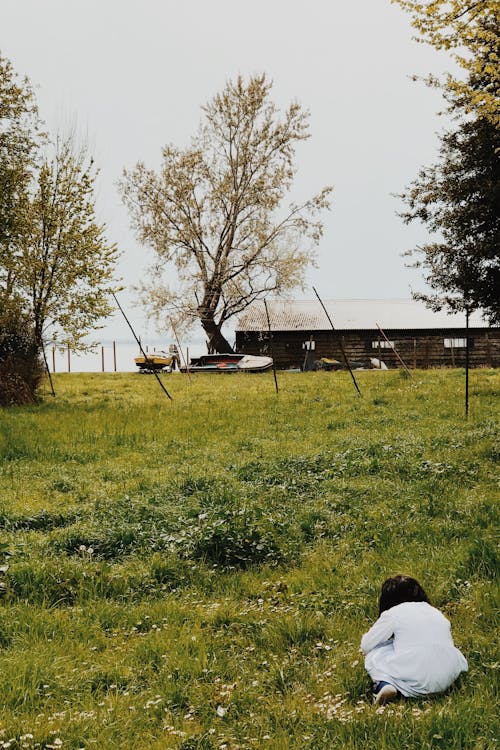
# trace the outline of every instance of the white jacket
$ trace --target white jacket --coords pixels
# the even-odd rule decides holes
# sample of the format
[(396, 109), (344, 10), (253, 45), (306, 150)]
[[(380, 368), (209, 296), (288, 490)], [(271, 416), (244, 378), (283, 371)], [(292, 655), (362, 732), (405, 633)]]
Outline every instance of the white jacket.
[(405, 602), (383, 612), (379, 618), (361, 640), (361, 649), (366, 654), (365, 666), (373, 681), (377, 682), (381, 680), (391, 683), (405, 696), (416, 696), (445, 691), (462, 671), (468, 671), (467, 661), (458, 649), (454, 646), (449, 622), (440, 611), (425, 602)]

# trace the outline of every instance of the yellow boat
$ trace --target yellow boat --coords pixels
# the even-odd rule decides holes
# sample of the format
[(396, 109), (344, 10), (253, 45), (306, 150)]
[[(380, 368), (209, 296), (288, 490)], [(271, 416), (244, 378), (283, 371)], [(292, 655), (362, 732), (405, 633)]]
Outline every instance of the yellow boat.
[(156, 352), (146, 353), (146, 357), (143, 355), (134, 358), (135, 363), (142, 372), (149, 372), (175, 369), (176, 363), (176, 355), (172, 353), (168, 353), (161, 351)]

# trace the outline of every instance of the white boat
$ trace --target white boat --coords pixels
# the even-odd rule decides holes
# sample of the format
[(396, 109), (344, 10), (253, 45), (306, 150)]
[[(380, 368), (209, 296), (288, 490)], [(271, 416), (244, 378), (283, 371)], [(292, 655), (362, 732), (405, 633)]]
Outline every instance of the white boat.
[(234, 353), (222, 354), (207, 354), (196, 358), (192, 358), (188, 368), (184, 367), (180, 368), (182, 372), (212, 372), (216, 373), (247, 372), (254, 373), (269, 370), (273, 364), (272, 357), (240, 354)]

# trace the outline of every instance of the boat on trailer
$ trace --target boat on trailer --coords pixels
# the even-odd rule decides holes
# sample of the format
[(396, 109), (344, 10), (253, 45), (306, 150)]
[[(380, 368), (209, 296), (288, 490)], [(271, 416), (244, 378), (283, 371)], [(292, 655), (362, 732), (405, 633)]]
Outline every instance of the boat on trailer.
[(146, 353), (146, 356), (142, 355), (134, 358), (135, 363), (141, 372), (168, 371), (175, 369), (176, 359), (176, 354), (162, 351), (155, 351), (150, 353)]
[(268, 371), (273, 365), (272, 357), (232, 353), (222, 354), (207, 354), (196, 358), (192, 358), (188, 367), (184, 366), (180, 368), (182, 372), (190, 372), (194, 373), (198, 372), (221, 373), (247, 372), (252, 373)]

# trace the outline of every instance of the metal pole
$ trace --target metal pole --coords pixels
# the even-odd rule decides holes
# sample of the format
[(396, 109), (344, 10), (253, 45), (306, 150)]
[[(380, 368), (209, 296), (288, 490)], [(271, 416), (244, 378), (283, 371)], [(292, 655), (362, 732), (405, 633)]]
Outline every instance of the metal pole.
[(42, 354), (46, 370), (48, 376), (51, 389), (51, 393), (54, 398), (56, 395), (51, 375), (46, 356), (45, 348), (43, 344), (43, 342), (41, 348), (42, 350)]
[(312, 333), (310, 336), (309, 342), (305, 342), (305, 355), (302, 369), (304, 370), (302, 371), (306, 371), (306, 367), (308, 362), (309, 347), (311, 346), (312, 342)]
[[(135, 339), (139, 346), (141, 352), (146, 361), (148, 359), (146, 354), (143, 349), (139, 338), (136, 335), (128, 319), (115, 294), (113, 292), (112, 295), (118, 307), (129, 327)], [(153, 373), (160, 386), (169, 399), (169, 400), (173, 400), (171, 396), (161, 381), (156, 371), (153, 370)]]
[(380, 332), (384, 338), (389, 344), (389, 345), (397, 358), (400, 362), (408, 374), (408, 375), (412, 376), (410, 371), (402, 359), (397, 352), (394, 347), (381, 328), (377, 322), (377, 327)]
[(188, 380), (191, 381), (191, 378), (188, 365), (184, 357), (183, 351), (181, 346), (173, 323), (171, 317), (170, 320), (170, 324), (172, 328), (176, 342), (178, 350), (179, 351), (181, 356), (184, 360), (184, 364), (187, 376), (188, 376)]
[[(359, 388), (347, 357), (343, 344), (342, 337), (340, 337), (339, 341), (344, 361), (348, 369), (354, 384), (359, 396), (361, 396), (361, 392)], [(319, 295), (314, 287), (312, 287), (315, 294), (318, 299), (333, 330), (335, 330), (333, 323)]]
[(57, 372), (56, 371), (55, 358), (55, 346), (53, 346), (52, 349), (52, 357), (53, 373)]
[(67, 348), (67, 357), (68, 373), (72, 372), (71, 371), (70, 352), (70, 348), (68, 343)]
[(116, 343), (117, 342), (113, 341), (113, 354), (114, 372), (118, 371), (117, 370), (117, 366), (116, 347)]
[(105, 370), (104, 355), (104, 346), (101, 346), (101, 362), (102, 372), (106, 371)]
[(273, 372), (275, 385), (276, 395), (278, 395), (279, 391), (277, 377), (276, 372), (276, 368), (273, 349), (272, 342), (272, 335), (270, 323), (270, 319), (266, 300), (264, 299), (264, 303), (267, 321), (268, 327), (269, 336), (270, 352), (272, 358), (273, 366)]
[(469, 318), (470, 312), (469, 308), (466, 308), (466, 352), (465, 375), (465, 413), (466, 419), (468, 418), (469, 408)]

